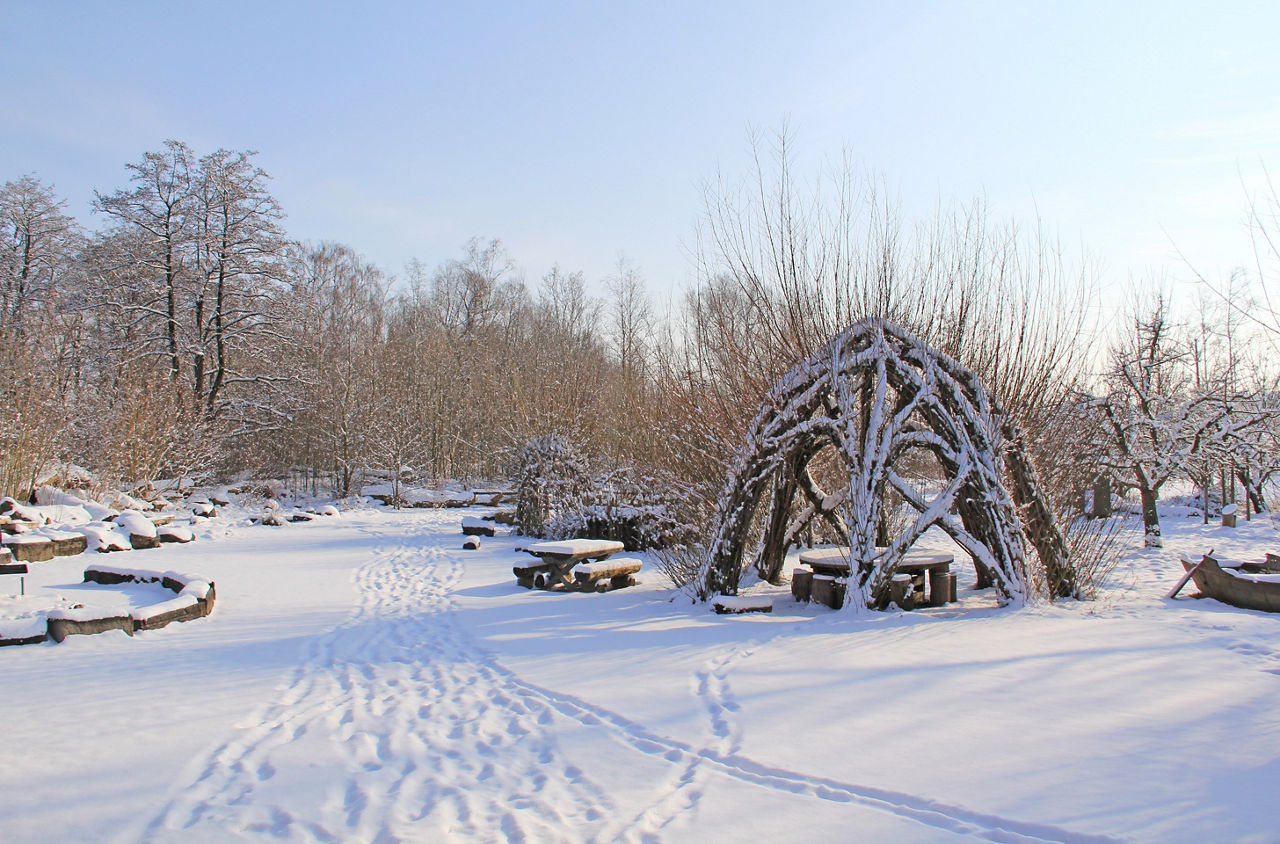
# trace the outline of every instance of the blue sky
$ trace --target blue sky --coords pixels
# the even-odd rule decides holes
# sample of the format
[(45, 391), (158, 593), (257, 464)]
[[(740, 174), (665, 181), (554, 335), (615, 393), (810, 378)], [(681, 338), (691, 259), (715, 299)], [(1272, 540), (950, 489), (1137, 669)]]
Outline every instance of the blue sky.
[(858, 165), (883, 178), (909, 219), (928, 214), (935, 204), (985, 195), (994, 214), (1031, 225), (1037, 215), (1071, 250), (1089, 249), (1109, 283), (1162, 272), (1183, 276), (1175, 246), (1211, 276), (1250, 259), (1244, 212), (1267, 164), (1280, 172), (1280, 3), (910, 3), (371, 3), (83, 3), (1, 0), (7, 32), (0, 60), (6, 94), (0, 113), (0, 181), (34, 172), (68, 198), (71, 210), (86, 221), (93, 189), (109, 191), (125, 183), (125, 165), (172, 136), (202, 151), (256, 148), (297, 238), (342, 240), (393, 272), (414, 256), (431, 266), (458, 255), (470, 236), (501, 237), (532, 283), (555, 262), (598, 282), (625, 252), (655, 290), (677, 289), (693, 278), (687, 252), (702, 205), (702, 184), (721, 172), (734, 179), (749, 169), (748, 131), (792, 127), (803, 173), (847, 149)]

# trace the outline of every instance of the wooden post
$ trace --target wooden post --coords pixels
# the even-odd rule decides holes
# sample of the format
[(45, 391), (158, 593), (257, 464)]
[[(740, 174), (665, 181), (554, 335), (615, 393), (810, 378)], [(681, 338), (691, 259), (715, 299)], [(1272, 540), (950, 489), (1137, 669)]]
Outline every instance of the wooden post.
[(1238, 508), (1236, 504), (1232, 503), (1227, 505), (1222, 508), (1222, 521), (1221, 523), (1223, 527), (1235, 528), (1237, 524), (1237, 512)]

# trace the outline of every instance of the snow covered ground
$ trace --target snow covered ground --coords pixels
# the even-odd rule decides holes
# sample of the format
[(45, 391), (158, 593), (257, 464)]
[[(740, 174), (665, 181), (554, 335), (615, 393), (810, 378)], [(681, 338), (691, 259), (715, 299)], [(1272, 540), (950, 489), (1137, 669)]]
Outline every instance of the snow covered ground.
[[(212, 520), (194, 545), (130, 553), (127, 564), (192, 572), (217, 581), (218, 603), (211, 617), (129, 637), (119, 631), (0, 651), (5, 740), (0, 747), (0, 841), (149, 841), (603, 841), (812, 840), (1277, 841), (1273, 798), (1280, 777), (1280, 618), (1203, 601), (1162, 599), (1179, 575), (1178, 552), (1256, 559), (1280, 544), (1271, 520), (1255, 520), (1234, 531), (1170, 517), (1164, 551), (1133, 550), (1101, 601), (997, 611), (962, 570), (959, 606), (862, 618), (790, 602), (781, 589), (772, 615), (719, 616), (676, 597), (648, 562), (637, 587), (599, 595), (527, 591), (516, 586), (510, 566), (524, 560), (503, 528), (478, 551), (461, 551), (460, 521), (475, 510), (347, 511), (342, 516), (275, 528)], [(166, 597), (160, 587), (79, 585), (91, 554), (32, 565), (28, 591), (131, 606)], [(17, 591), (16, 578), (5, 577), (0, 591)]]

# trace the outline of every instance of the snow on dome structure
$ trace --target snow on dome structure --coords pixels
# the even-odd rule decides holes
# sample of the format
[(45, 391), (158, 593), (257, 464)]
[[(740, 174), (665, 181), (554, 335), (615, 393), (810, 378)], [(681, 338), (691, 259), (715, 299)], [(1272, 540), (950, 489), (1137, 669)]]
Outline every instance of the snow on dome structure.
[[(816, 519), (847, 538), (851, 568), (846, 601), (856, 607), (887, 607), (891, 577), (906, 551), (932, 526), (946, 531), (972, 558), (981, 584), (993, 585), (1000, 604), (1023, 602), (1028, 594), (1024, 538), (1030, 542), (1056, 594), (1075, 593), (1065, 545), (1017, 432), (974, 373), (893, 323), (870, 318), (853, 325), (777, 382), (762, 404), (723, 489), (700, 572), (700, 597), (737, 593), (740, 575), (753, 561), (766, 579), (777, 580), (786, 551)], [(940, 492), (926, 492), (898, 472), (904, 457), (931, 453), (944, 477)], [(891, 490), (909, 505), (914, 517), (897, 537), (882, 536), (886, 504)], [(832, 492), (823, 491), (810, 472), (811, 461), (821, 452), (834, 453), (841, 487)], [(756, 523), (761, 537), (757, 559), (743, 560)], [(755, 517), (764, 499), (770, 501), (761, 523)]]

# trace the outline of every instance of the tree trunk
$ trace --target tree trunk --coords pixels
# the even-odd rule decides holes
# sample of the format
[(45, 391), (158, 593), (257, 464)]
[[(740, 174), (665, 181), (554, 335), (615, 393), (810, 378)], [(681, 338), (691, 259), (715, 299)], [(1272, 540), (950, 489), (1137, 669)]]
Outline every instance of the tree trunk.
[(1112, 515), (1111, 496), (1111, 486), (1110, 475), (1100, 474), (1094, 479), (1093, 488), (1093, 499), (1091, 511), (1089, 515), (1096, 518), (1107, 518)]
[(1157, 506), (1158, 492), (1143, 485), (1140, 489), (1145, 537), (1145, 547), (1152, 548), (1162, 548), (1163, 544)]
[(784, 470), (777, 475), (762, 546), (761, 556), (757, 564), (757, 570), (761, 578), (772, 584), (776, 585), (781, 582), (781, 573), (786, 551), (785, 542), (792, 502), (796, 493), (796, 482), (793, 472)]

